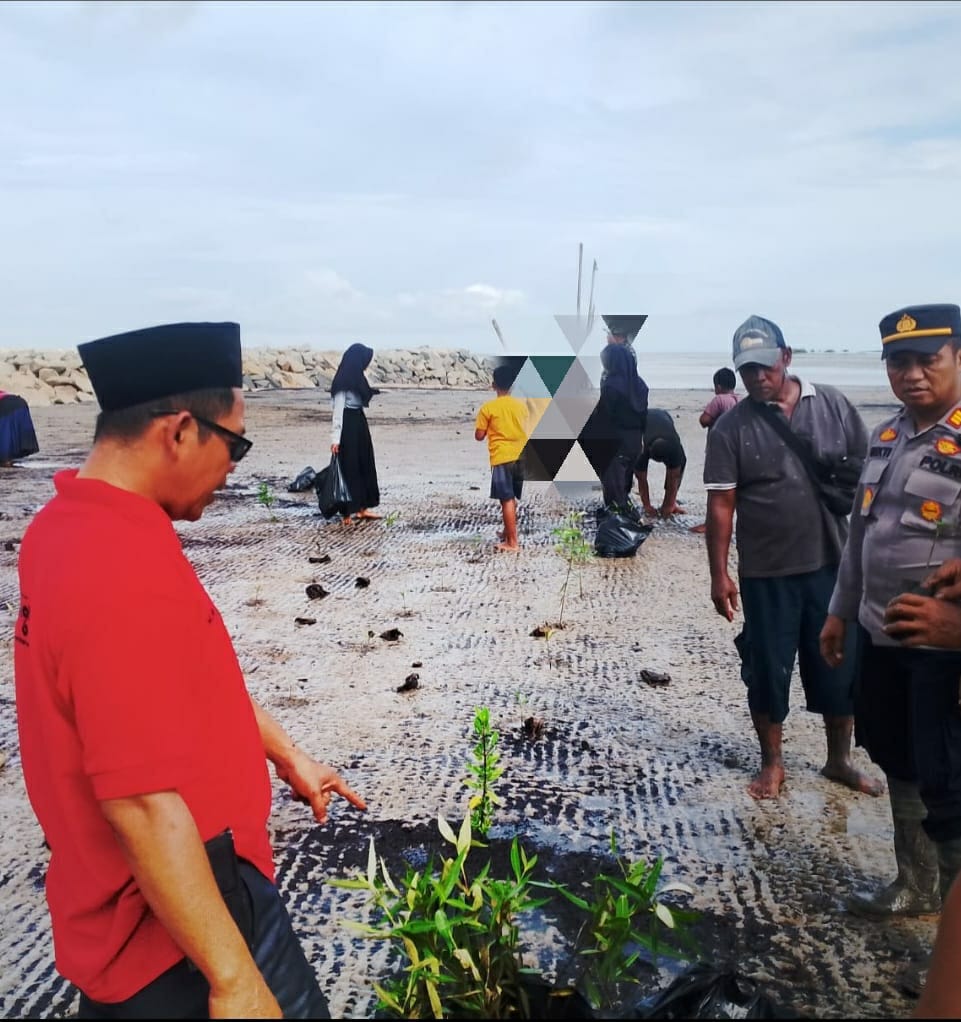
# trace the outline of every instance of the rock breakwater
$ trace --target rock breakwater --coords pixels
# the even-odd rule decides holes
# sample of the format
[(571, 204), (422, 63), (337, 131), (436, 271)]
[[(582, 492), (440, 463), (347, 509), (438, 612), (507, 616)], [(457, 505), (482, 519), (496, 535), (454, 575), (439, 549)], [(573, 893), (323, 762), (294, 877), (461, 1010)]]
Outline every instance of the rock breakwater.
[[(373, 386), (404, 388), (485, 389), (490, 386), (492, 360), (461, 349), (438, 349), (423, 347), (411, 350), (391, 349), (377, 350), (367, 376)], [(24, 350), (20, 351), (0, 351), (0, 390), (21, 395), (31, 405), (71, 404), (96, 400), (76, 350)], [(244, 350), (244, 389), (248, 391), (271, 389), (328, 389), (342, 354), (338, 351), (319, 351), (303, 348), (268, 349), (254, 348)]]

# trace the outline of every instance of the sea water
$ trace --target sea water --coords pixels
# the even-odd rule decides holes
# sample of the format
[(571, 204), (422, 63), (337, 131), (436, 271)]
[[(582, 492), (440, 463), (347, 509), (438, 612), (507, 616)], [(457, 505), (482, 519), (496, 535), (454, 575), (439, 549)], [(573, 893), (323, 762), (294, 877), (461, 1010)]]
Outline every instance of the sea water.
[[(639, 372), (651, 390), (685, 389), (713, 391), (713, 373), (723, 367), (732, 367), (729, 352), (648, 351), (640, 344), (635, 344)], [(842, 390), (849, 388), (889, 388), (883, 362), (878, 351), (844, 352), (814, 352), (794, 351), (791, 370), (810, 382), (830, 384)], [(578, 355), (594, 387), (599, 385), (601, 373), (600, 349), (585, 346)], [(499, 353), (485, 352), (481, 357), (496, 359)], [(743, 384), (738, 379), (737, 390), (743, 393)]]
[[(794, 352), (791, 370), (808, 381), (829, 384), (843, 390), (856, 387), (876, 387), (885, 388), (889, 386), (883, 363), (878, 352)], [(713, 389), (712, 377), (715, 371), (732, 363), (719, 352), (649, 352), (636, 345), (638, 371), (651, 389)], [(738, 390), (743, 391), (743, 386), (738, 379)]]

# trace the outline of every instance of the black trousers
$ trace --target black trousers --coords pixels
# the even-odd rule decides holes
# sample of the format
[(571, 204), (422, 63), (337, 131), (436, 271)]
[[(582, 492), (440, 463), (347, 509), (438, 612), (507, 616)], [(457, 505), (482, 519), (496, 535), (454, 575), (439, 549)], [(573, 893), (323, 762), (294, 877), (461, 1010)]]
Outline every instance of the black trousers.
[(874, 646), (868, 634), (859, 626), (862, 647), (861, 666), (855, 689), (856, 740), (887, 775), (918, 785), (928, 814), (924, 822), (925, 831), (936, 842), (961, 838), (961, 663), (961, 653), (907, 649), (902, 647)]
[(625, 507), (629, 505), (634, 479), (633, 472), (641, 444), (641, 435), (640, 431), (618, 430), (609, 439), (618, 441), (618, 449), (600, 476), (602, 487), (602, 496), (605, 506)]
[[(246, 892), (253, 937), (248, 941), (256, 964), (277, 1000), (286, 1019), (330, 1019), (329, 1009), (312, 968), (306, 958), (276, 887), (251, 865), (241, 860), (239, 864), (242, 893)], [(126, 1000), (112, 1005), (95, 1002), (81, 993), (78, 1017), (84, 1019), (204, 1019), (209, 1017), (208, 1001), (209, 986), (205, 978), (186, 958)]]

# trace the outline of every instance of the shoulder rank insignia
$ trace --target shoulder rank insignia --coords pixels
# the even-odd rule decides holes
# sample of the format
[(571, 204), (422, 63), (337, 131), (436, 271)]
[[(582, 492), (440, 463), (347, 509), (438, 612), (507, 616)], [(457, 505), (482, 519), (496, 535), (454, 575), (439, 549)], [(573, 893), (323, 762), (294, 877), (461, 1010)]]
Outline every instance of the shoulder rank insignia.
[(953, 456), (961, 452), (961, 446), (956, 442), (950, 438), (942, 437), (937, 440), (935, 444), (936, 451), (940, 454), (948, 456)]
[(946, 421), (954, 428), (961, 428), (961, 406), (958, 406), (951, 412)]
[(900, 319), (896, 325), (896, 330), (898, 333), (902, 333), (914, 331), (917, 327), (917, 321), (908, 314), (904, 314)]
[(941, 519), (942, 511), (941, 505), (937, 502), (932, 500), (928, 500), (921, 505), (920, 512), (921, 516), (927, 521), (932, 522), (936, 522)]
[(890, 427), (888, 427), (882, 431), (879, 436), (879, 440), (883, 442), (890, 442), (897, 438), (898, 434), (896, 430)]
[(874, 492), (872, 488), (866, 487), (863, 494), (861, 507), (862, 513), (866, 514), (869, 510), (873, 502), (874, 496)]

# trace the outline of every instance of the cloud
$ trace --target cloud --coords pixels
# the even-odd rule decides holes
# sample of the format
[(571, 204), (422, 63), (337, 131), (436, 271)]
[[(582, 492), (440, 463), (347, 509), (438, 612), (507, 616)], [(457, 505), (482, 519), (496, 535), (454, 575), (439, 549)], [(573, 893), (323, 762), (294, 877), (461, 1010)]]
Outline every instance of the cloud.
[(524, 295), (520, 290), (500, 288), (482, 283), (475, 283), (462, 288), (447, 289), (431, 292), (402, 292), (396, 296), (396, 303), (399, 308), (447, 322), (475, 322), (481, 317), (486, 317), (500, 310), (523, 305)]
[(599, 263), (595, 300), (599, 309), (648, 312), (645, 332), (673, 349), (711, 345), (756, 308), (821, 335), (870, 336), (877, 317), (899, 302), (955, 295), (956, 182), (961, 166), (961, 79), (948, 73), (961, 42), (961, 9), (954, 5), (865, 3), (519, 4), (253, 4), (0, 4), (0, 171), (7, 245), (0, 252), (0, 345), (72, 343), (77, 333), (107, 333), (103, 323), (199, 312), (204, 301), (263, 339), (336, 339), (368, 328), (386, 341), (425, 337), (486, 345), (493, 314), (503, 323), (541, 321), (550, 334), (555, 312), (574, 311), (577, 242)]
[(306, 286), (317, 298), (342, 302), (353, 303), (364, 298), (363, 294), (341, 275), (332, 269), (325, 268), (306, 271), (304, 275)]

